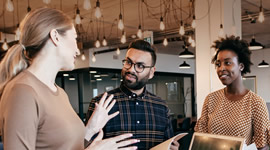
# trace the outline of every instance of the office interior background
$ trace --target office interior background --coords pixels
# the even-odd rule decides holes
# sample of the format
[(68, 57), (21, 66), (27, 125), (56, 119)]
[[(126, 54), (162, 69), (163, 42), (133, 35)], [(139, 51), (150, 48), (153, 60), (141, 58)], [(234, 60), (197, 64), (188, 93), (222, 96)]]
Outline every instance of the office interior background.
[(121, 82), (121, 76), (122, 60), (124, 59), (128, 44), (132, 41), (140, 38), (148, 41), (157, 48), (157, 60), (155, 77), (146, 85), (147, 89), (166, 101), (171, 111), (170, 116), (174, 122), (176, 130), (181, 130), (184, 118), (189, 118), (189, 131), (200, 115), (204, 99), (207, 94), (223, 87), (217, 78), (214, 67), (210, 62), (215, 50), (210, 48), (213, 41), (226, 35), (236, 35), (249, 42), (251, 46), (257, 46), (252, 48), (252, 62), (251, 73), (247, 74), (243, 79), (246, 86), (261, 96), (270, 108), (270, 71), (269, 67), (270, 57), (270, 0), (264, 0), (0, 0), (0, 59), (4, 56), (10, 46), (18, 42), (19, 36), (18, 26), (20, 22), (29, 11), (39, 7), (49, 7), (61, 10), (72, 18), (78, 34), (78, 47), (81, 53), (77, 58), (76, 67), (73, 71), (63, 71), (58, 74), (56, 81), (67, 93), (74, 109), (83, 121), (91, 98), (119, 86)]

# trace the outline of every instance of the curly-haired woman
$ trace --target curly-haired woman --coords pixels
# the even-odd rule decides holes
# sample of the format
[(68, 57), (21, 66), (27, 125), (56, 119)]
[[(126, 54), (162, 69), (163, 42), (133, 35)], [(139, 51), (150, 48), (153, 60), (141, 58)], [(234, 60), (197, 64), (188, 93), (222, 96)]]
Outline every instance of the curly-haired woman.
[(245, 87), (242, 80), (243, 75), (250, 72), (250, 67), (252, 63), (250, 59), (251, 52), (248, 48), (248, 45), (246, 41), (242, 40), (239, 37), (231, 36), (215, 41), (212, 47), (216, 49), (216, 53), (212, 59), (212, 61), (215, 65), (217, 74), (222, 84), (226, 86), (225, 88), (219, 90), (209, 94), (204, 101), (201, 117), (196, 124), (195, 131), (207, 133), (224, 135), (241, 137), (245, 138), (247, 144), (255, 143), (258, 149), (268, 149), (268, 145), (270, 144), (270, 123), (268, 115), (268, 111), (264, 100), (259, 96)]

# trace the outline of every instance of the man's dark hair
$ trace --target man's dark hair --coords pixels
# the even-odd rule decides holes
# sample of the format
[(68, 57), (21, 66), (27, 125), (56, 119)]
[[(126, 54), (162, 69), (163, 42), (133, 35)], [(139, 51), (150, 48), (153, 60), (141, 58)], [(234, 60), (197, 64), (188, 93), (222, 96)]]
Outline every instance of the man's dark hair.
[(143, 40), (136, 40), (132, 42), (131, 42), (128, 47), (128, 49), (132, 48), (147, 52), (149, 52), (151, 54), (152, 58), (152, 66), (155, 66), (156, 62), (156, 49), (153, 45), (152, 47), (150, 43)]
[(227, 50), (233, 51), (238, 57), (238, 62), (243, 64), (244, 66), (244, 68), (242, 72), (240, 73), (243, 75), (251, 72), (250, 67), (250, 66), (254, 64), (252, 63), (250, 58), (251, 52), (248, 48), (248, 44), (245, 40), (241, 40), (240, 37), (231, 36), (227, 37), (227, 36), (224, 38), (222, 38), (218, 40), (214, 41), (214, 43), (211, 47), (216, 49), (216, 53), (212, 59), (212, 63), (215, 63), (217, 59), (217, 57), (220, 51)]

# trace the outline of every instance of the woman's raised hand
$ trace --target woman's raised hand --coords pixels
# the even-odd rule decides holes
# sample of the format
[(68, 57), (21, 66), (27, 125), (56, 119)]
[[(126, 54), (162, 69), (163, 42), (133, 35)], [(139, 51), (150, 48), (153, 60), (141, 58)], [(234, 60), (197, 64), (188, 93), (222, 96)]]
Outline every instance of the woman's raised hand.
[(88, 122), (86, 126), (87, 130), (90, 131), (94, 132), (94, 134), (99, 132), (100, 128), (101, 130), (109, 120), (119, 114), (119, 111), (115, 112), (114, 113), (109, 115), (109, 111), (111, 110), (114, 105), (116, 101), (111, 99), (113, 98), (113, 95), (110, 95), (106, 100), (106, 98), (108, 94), (105, 92), (99, 102), (100, 103), (95, 103), (95, 109)]

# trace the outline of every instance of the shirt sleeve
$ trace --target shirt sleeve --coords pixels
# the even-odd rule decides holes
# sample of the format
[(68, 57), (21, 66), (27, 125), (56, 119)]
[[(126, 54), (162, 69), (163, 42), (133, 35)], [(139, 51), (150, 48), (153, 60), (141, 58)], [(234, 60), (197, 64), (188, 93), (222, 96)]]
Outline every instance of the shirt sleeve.
[(200, 119), (198, 120), (195, 126), (194, 130), (197, 132), (209, 133), (208, 132), (208, 119), (209, 121), (208, 114), (208, 110), (209, 112), (208, 108), (209, 96), (207, 96), (204, 102), (201, 115)]
[(172, 126), (171, 121), (169, 117), (169, 109), (166, 110), (168, 110), (167, 113), (167, 126), (165, 132), (165, 137), (164, 141), (165, 141), (174, 136), (174, 134)]
[(254, 106), (253, 113), (253, 127), (254, 133), (253, 140), (258, 148), (261, 148), (265, 146), (266, 145), (270, 145), (270, 131), (269, 133), (270, 128), (270, 124), (268, 110), (264, 101), (262, 98), (259, 98), (253, 106)]
[(34, 97), (35, 93), (32, 88), (26, 85), (16, 85), (11, 89), (10, 89), (3, 95), (2, 99), (5, 103), (3, 118), (3, 138), (4, 148), (8, 150), (22, 150), (35, 149), (36, 142), (36, 138), (38, 127), (39, 122), (38, 113), (38, 106)]

